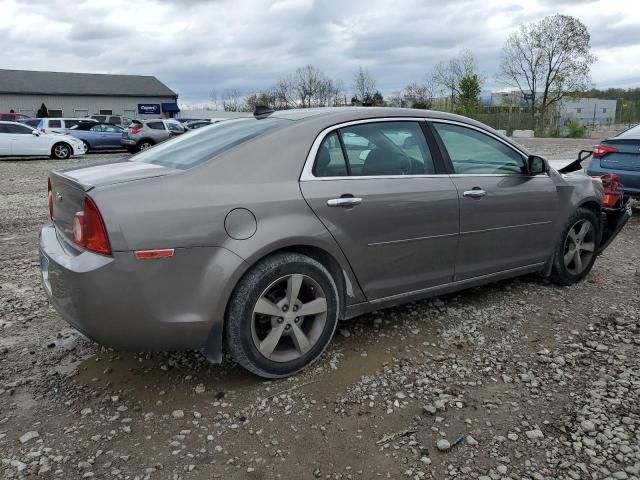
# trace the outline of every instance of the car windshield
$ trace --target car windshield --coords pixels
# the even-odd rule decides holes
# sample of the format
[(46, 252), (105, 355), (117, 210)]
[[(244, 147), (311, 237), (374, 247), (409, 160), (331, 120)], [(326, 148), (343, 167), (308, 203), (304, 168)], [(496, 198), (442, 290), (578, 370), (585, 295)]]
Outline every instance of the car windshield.
[(619, 135), (616, 136), (621, 137), (640, 137), (640, 124), (621, 132)]
[(240, 144), (248, 141), (271, 130), (280, 128), (291, 121), (272, 118), (259, 119), (251, 118), (242, 118), (219, 123), (209, 128), (195, 130), (145, 151), (132, 157), (130, 160), (165, 166), (171, 168), (186, 170), (210, 159)]

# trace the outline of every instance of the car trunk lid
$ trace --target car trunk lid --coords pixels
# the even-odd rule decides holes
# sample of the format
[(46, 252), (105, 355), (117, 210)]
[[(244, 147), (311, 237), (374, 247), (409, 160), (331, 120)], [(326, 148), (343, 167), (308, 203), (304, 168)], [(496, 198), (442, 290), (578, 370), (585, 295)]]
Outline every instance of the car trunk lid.
[(121, 162), (65, 171), (53, 170), (50, 175), (53, 221), (55, 226), (68, 238), (72, 238), (72, 228), (75, 214), (83, 209), (85, 195), (91, 190), (99, 187), (174, 174), (181, 171), (158, 165), (136, 162), (125, 161)]
[(617, 152), (609, 153), (602, 157), (600, 161), (603, 168), (621, 170), (625, 170), (640, 171), (640, 139), (614, 139), (616, 138), (600, 142), (604, 145), (617, 149)]

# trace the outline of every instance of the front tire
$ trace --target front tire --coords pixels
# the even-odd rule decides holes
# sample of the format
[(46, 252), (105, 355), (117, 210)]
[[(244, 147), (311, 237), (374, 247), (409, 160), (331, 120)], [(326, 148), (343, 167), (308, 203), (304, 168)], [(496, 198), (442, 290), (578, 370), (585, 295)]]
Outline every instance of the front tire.
[(71, 155), (73, 150), (72, 150), (71, 146), (64, 142), (60, 142), (55, 144), (52, 148), (51, 153), (51, 158), (55, 159), (62, 160), (68, 159)]
[(268, 378), (280, 378), (292, 375), (314, 362), (322, 353), (330, 342), (338, 322), (339, 310), (339, 296), (335, 281), (325, 267), (315, 260), (297, 253), (280, 253), (264, 259), (249, 270), (240, 281), (231, 298), (226, 317), (226, 343), (228, 351), (236, 362), (256, 375)]
[(596, 213), (589, 209), (579, 208), (568, 219), (562, 234), (555, 248), (554, 259), (551, 280), (560, 285), (572, 285), (584, 279), (591, 270), (596, 259), (601, 238), (600, 225)]

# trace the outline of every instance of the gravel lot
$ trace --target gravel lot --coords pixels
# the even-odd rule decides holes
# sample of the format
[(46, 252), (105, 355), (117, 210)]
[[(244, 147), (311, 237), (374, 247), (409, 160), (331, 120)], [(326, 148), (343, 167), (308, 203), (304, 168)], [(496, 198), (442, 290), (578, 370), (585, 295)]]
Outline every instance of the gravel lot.
[[(331, 346), (314, 368), (286, 381), (264, 381), (231, 364), (209, 365), (200, 353), (125, 354), (103, 349), (69, 328), (47, 303), (40, 287), (36, 240), (40, 225), (46, 221), (46, 179), (49, 168), (100, 163), (123, 154), (108, 154), (57, 162), (46, 159), (0, 161), (0, 435), (0, 473), (3, 478), (256, 479), (352, 478), (563, 479), (639, 479), (640, 471), (640, 223), (636, 216), (597, 262), (588, 280), (574, 287), (560, 288), (532, 275), (367, 315), (341, 325)], [(592, 146), (594, 140), (528, 139), (522, 142), (533, 151), (554, 158), (574, 158), (579, 149)]]

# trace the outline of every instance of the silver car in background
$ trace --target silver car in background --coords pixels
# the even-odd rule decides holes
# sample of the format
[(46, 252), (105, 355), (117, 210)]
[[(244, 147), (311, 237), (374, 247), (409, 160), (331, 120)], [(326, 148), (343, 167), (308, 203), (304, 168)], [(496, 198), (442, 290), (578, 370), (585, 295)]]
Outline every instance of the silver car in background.
[(120, 144), (131, 153), (135, 153), (142, 150), (149, 148), (156, 144), (185, 133), (187, 130), (180, 122), (170, 119), (151, 119), (147, 120), (133, 120), (123, 131)]
[(538, 273), (566, 286), (585, 278), (600, 251), (609, 244), (630, 216), (627, 208), (603, 209), (603, 184), (581, 173), (563, 174), (488, 127), (465, 117), (421, 110), (381, 108), (327, 108), (274, 112), (259, 109), (254, 116), (230, 120), (191, 132), (125, 160), (98, 166), (50, 173), (49, 206), (51, 220), (40, 232), (40, 252), (43, 286), (53, 304), (68, 322), (98, 343), (125, 350), (202, 349), (211, 361), (220, 362), (225, 349), (239, 364), (258, 375), (275, 378), (293, 374), (317, 359), (330, 341), (338, 321), (394, 305), (525, 274)]

